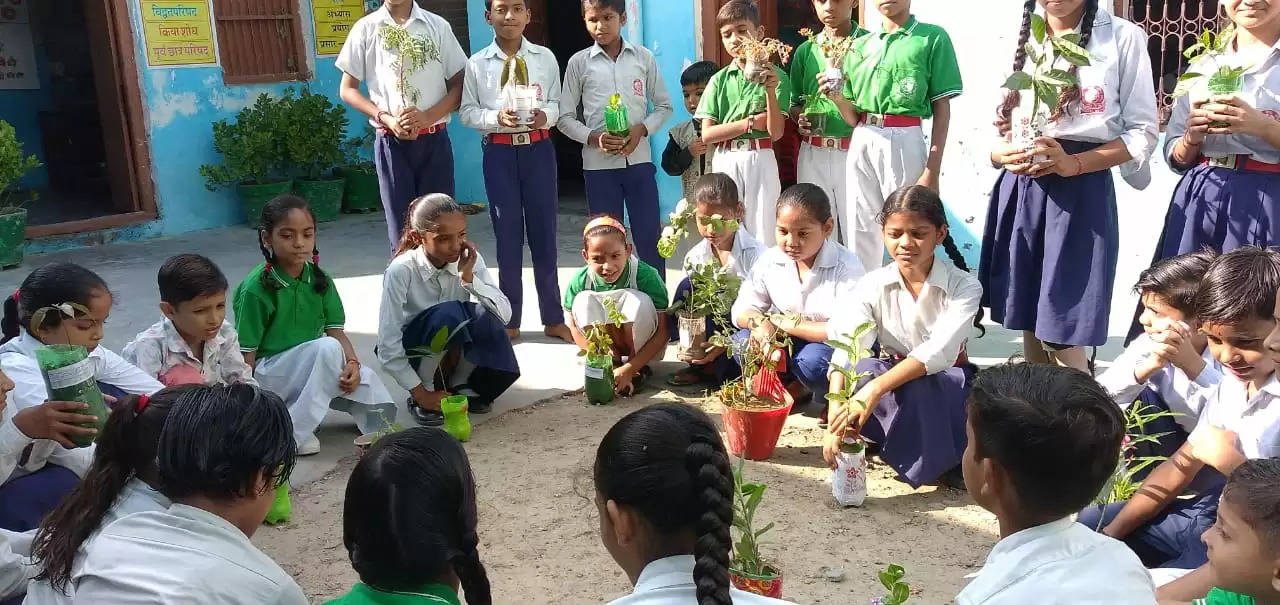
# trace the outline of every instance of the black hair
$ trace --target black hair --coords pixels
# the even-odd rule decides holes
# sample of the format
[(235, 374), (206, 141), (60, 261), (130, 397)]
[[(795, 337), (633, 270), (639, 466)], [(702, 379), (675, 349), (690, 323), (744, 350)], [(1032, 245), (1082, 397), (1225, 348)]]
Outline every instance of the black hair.
[[(583, 250), (587, 250), (589, 239), (596, 237), (609, 234), (615, 234), (619, 236), (625, 245), (629, 243), (625, 232), (610, 224), (602, 224), (593, 227), (584, 231), (583, 238)], [(622, 220), (607, 213), (596, 213), (588, 217), (588, 224), (598, 218), (612, 218), (620, 223)]]
[(1250, 319), (1273, 320), (1277, 291), (1280, 287), (1280, 252), (1248, 245), (1221, 255), (1211, 262), (1198, 288), (1195, 301), (1195, 315), (1201, 323), (1238, 324)]
[(38, 310), (66, 303), (72, 303), (88, 307), (92, 298), (102, 293), (109, 293), (106, 283), (94, 272), (74, 263), (58, 262), (44, 265), (31, 272), (23, 281), (18, 290), (4, 299), (3, 318), (0, 322), (3, 338), (0, 343), (18, 337), (21, 327), (33, 332), (39, 329), (57, 327), (62, 321), (62, 313), (46, 313), (39, 327), (31, 324)]
[(1261, 542), (1272, 552), (1280, 551), (1280, 491), (1276, 487), (1280, 482), (1280, 458), (1249, 459), (1234, 470), (1228, 478), (1221, 498), (1233, 504), (1244, 520), (1259, 537)]
[[(281, 194), (269, 201), (263, 208), (258, 228), (259, 234), (259, 247), (266, 261), (266, 268), (260, 276), (261, 283), (268, 291), (277, 289), (276, 281), (270, 276), (274, 255), (271, 250), (262, 240), (270, 238), (276, 225), (285, 219), (292, 210), (302, 210), (310, 216), (314, 224), (318, 224), (314, 214), (307, 202), (302, 198), (292, 194)], [(312, 262), (315, 273), (313, 286), (316, 293), (326, 293), (330, 285), (330, 277), (320, 268), (318, 246), (314, 244)]]
[(1047, 364), (1016, 363), (994, 366), (976, 374), (968, 402), (968, 419), (972, 429), (975, 449), (979, 458), (992, 459), (1007, 473), (1025, 515), (1043, 519), (1058, 519), (1079, 510), (1092, 501), (1115, 470), (1126, 428), (1124, 417), (1106, 390), (1087, 374), (1076, 369)]
[[(948, 226), (944, 205), (938, 193), (927, 187), (919, 185), (908, 185), (897, 190), (888, 197), (878, 217), (878, 222), (883, 226), (891, 215), (902, 213), (913, 213), (922, 216), (938, 229)], [(970, 271), (949, 230), (941, 244), (948, 257), (956, 267), (966, 272)], [(984, 311), (980, 306), (972, 324), (980, 331), (980, 336), (984, 336), (986, 331), (982, 323)]]
[(453, 571), (459, 580), (469, 604), (486, 605), (492, 602), (488, 577), (478, 554), (477, 513), (474, 477), (464, 448), (442, 429), (419, 427), (391, 434), (377, 441), (354, 468), (346, 488), (343, 515), (343, 540), (354, 568), (363, 583), (382, 591), (409, 591)]
[(718, 66), (714, 62), (705, 60), (693, 63), (683, 70), (680, 77), (680, 83), (682, 87), (693, 85), (703, 85), (707, 84), (718, 70)]
[(625, 0), (581, 0), (581, 7), (583, 15), (589, 6), (593, 6), (602, 9), (612, 9), (622, 16), (626, 16), (626, 4)]
[(709, 205), (724, 208), (737, 209), (741, 202), (737, 186), (733, 179), (722, 173), (712, 173), (703, 174), (695, 183), (693, 190), (693, 198), (690, 202), (700, 205)]
[(718, 11), (716, 17), (716, 28), (722, 27), (727, 24), (742, 21), (747, 21), (758, 27), (761, 23), (759, 7), (755, 0), (728, 0)]
[(1206, 248), (1200, 251), (1188, 253), (1160, 260), (1141, 272), (1133, 290), (1141, 296), (1148, 293), (1157, 295), (1171, 306), (1189, 317), (1194, 317), (1196, 309), (1196, 297), (1199, 286), (1213, 260), (1217, 257), (1218, 253), (1210, 248)]
[(417, 198), (412, 202), (406, 212), (406, 218), (400, 239), (393, 257), (417, 248), (418, 244), (413, 237), (415, 231), (436, 232), (439, 228), (438, 222), (441, 216), (452, 213), (463, 213), (463, 209), (451, 196), (441, 193), (432, 193)]
[[(602, 499), (635, 510), (655, 532), (655, 552), (646, 554), (652, 559), (668, 556), (693, 554), (695, 558), (694, 577), (698, 605), (727, 605), (731, 603), (728, 565), (731, 545), (730, 529), (733, 519), (733, 477), (729, 459), (717, 429), (707, 414), (694, 407), (671, 402), (647, 407), (625, 416), (610, 429), (598, 447), (593, 472), (596, 489)], [(695, 534), (694, 553), (685, 552), (679, 541), (680, 534)]]
[(832, 218), (831, 204), (827, 195), (821, 187), (811, 183), (798, 183), (789, 187), (780, 195), (776, 205), (776, 213), (780, 214), (783, 208), (792, 207), (800, 207), (812, 218), (820, 223), (825, 223)]
[(161, 301), (174, 305), (203, 296), (209, 296), (225, 292), (228, 288), (228, 282), (225, 276), (215, 263), (208, 258), (197, 254), (181, 254), (168, 258), (158, 271), (157, 280)]
[(231, 500), (261, 494), (259, 483), (264, 472), (272, 479), (267, 488), (272, 489), (284, 484), (292, 470), (297, 452), (292, 423), (284, 402), (273, 393), (245, 383), (226, 386), (206, 387), (186, 392), (178, 398), (161, 432), (157, 451), (158, 489), (175, 502), (193, 496), (201, 496), (216, 500)]
[(71, 577), (73, 563), (82, 544), (97, 530), (129, 480), (136, 477), (148, 483), (156, 482), (157, 444), (163, 427), (171, 409), (178, 398), (201, 386), (183, 385), (164, 389), (146, 398), (146, 405), (139, 411), (142, 396), (131, 396), (122, 400), (113, 408), (96, 445), (91, 466), (81, 482), (43, 520), (32, 544), (32, 557), (39, 562), (41, 570), (36, 579), (48, 582), (55, 591), (65, 593)]
[[(1023, 16), (1013, 63), (1012, 72), (1023, 71), (1027, 58), (1026, 46), (1030, 38), (1032, 16), (1037, 4), (1037, 0), (1024, 0)], [(998, 108), (995, 123), (1001, 134), (1007, 133), (1011, 125), (1012, 112), (1021, 103), (1021, 91), (1009, 90)], [(1099, 0), (1085, 0), (1079, 32), (1080, 38), (1079, 46), (1087, 48), (1091, 40), (1094, 23), (1099, 7)], [(1062, 117), (1070, 106), (1080, 100), (1081, 91), (1079, 85), (1066, 87), (1059, 97), (1058, 102), (1049, 120), (1056, 120)], [(1069, 71), (1074, 76), (1077, 72), (1079, 67), (1072, 65)]]

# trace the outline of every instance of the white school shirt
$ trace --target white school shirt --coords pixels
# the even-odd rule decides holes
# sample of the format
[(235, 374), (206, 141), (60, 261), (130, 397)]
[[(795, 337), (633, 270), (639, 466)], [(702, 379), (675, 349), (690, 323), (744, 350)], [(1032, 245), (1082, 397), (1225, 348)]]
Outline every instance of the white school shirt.
[(752, 310), (764, 313), (800, 314), (805, 321), (826, 322), (837, 312), (839, 303), (852, 293), (856, 282), (866, 273), (856, 254), (839, 244), (827, 239), (815, 260), (814, 265), (805, 282), (800, 282), (795, 261), (778, 248), (770, 248), (760, 258), (752, 269), (750, 279), (743, 284), (732, 308), (732, 317), (736, 318), (746, 311)]
[[(855, 289), (846, 295), (847, 304), (842, 305), (828, 325), (828, 338), (838, 339), (853, 332), (858, 326), (868, 321), (875, 322), (876, 329), (863, 335), (860, 344), (865, 350), (878, 340), (883, 353), (907, 356), (923, 363), (929, 375), (941, 372), (954, 366), (967, 339), (975, 316), (979, 310), (982, 288), (977, 278), (946, 261), (936, 258), (917, 299), (911, 295), (895, 263), (874, 270), (859, 280)], [(831, 361), (833, 366), (848, 366), (848, 353), (837, 349)]]
[[(1120, 138), (1133, 159), (1120, 166), (1121, 173), (1136, 187), (1144, 188), (1151, 175), (1136, 177), (1137, 173), (1146, 167), (1156, 148), (1159, 132), (1159, 122), (1146, 32), (1138, 26), (1099, 7), (1095, 18), (1088, 50), (1092, 64), (1079, 67), (1077, 73), (1082, 97), (1058, 120), (1047, 125), (1044, 131), (1045, 136), (1095, 143), (1104, 143)], [(1024, 90), (1019, 108), (1022, 116), (1030, 113), (1034, 95)], [(1071, 66), (1061, 59), (1056, 67), (1065, 69)], [(1024, 69), (1028, 72), (1035, 68), (1029, 61)]]
[(200, 372), (207, 386), (238, 384), (256, 385), (252, 368), (245, 362), (236, 331), (231, 323), (225, 319), (214, 337), (204, 342), (203, 360), (197, 359), (190, 347), (169, 318), (164, 318), (137, 335), (134, 340), (123, 348), (122, 357), (150, 376), (158, 378), (176, 367), (184, 365), (195, 369)]
[(105, 527), (87, 551), (81, 570), (72, 579), (77, 586), (74, 603), (126, 605), (189, 605), (269, 605), (284, 604), (308, 605), (309, 601), (288, 573), (255, 547), (241, 530), (223, 518), (204, 510), (181, 504), (174, 504), (166, 511), (149, 511), (128, 515)]
[[(113, 504), (104, 515), (99, 525), (81, 545), (72, 565), (71, 578), (77, 577), (82, 569), (86, 553), (103, 529), (115, 521), (131, 514), (152, 511), (164, 511), (172, 505), (169, 499), (146, 483), (136, 477), (129, 480)], [(47, 580), (33, 581), (27, 587), (27, 592), (23, 605), (68, 605), (74, 602), (76, 591), (75, 582), (69, 582), (64, 593), (55, 590)]]
[(1199, 421), (1188, 442), (1196, 440), (1196, 432), (1214, 427), (1231, 431), (1237, 435), (1236, 448), (1248, 459), (1280, 458), (1280, 384), (1274, 374), (1252, 398), (1247, 397), (1247, 384), (1226, 371), (1216, 387), (1201, 390), (1195, 397), (1201, 408)]
[[(766, 252), (767, 247), (754, 238), (745, 228), (739, 227), (735, 235), (728, 262), (724, 267), (745, 281), (749, 278), (751, 269), (755, 266), (756, 261)], [(708, 240), (702, 239), (686, 254), (683, 266), (687, 269), (709, 263), (720, 263), (719, 258), (713, 250)]]
[(1122, 603), (1126, 605), (1156, 605), (1155, 588), (1149, 574), (1135, 554), (1122, 542), (1093, 531), (1068, 517), (1050, 523), (1023, 530), (1001, 539), (991, 551), (978, 575), (956, 598), (956, 605), (1109, 605)]
[[(583, 145), (584, 170), (620, 169), (633, 165), (653, 162), (648, 140), (641, 140), (630, 156), (610, 155), (587, 143), (591, 133), (605, 127), (604, 111), (612, 94), (620, 94), (632, 125), (644, 123), (651, 137), (673, 114), (673, 106), (652, 51), (624, 40), (616, 62), (597, 43), (574, 54), (566, 66), (557, 127), (566, 136)], [(654, 110), (648, 110), (651, 102)]]
[[(358, 20), (351, 29), (335, 62), (336, 68), (366, 83), (370, 100), (380, 109), (395, 114), (406, 105), (398, 86), (397, 70), (394, 66), (398, 55), (384, 48), (379, 29), (385, 24), (395, 25), (395, 21), (385, 5)], [(404, 25), (411, 34), (425, 41), (430, 59), (424, 68), (410, 75), (407, 81), (420, 93), (415, 107), (426, 110), (437, 103), (447, 95), (447, 80), (464, 70), (467, 59), (447, 20), (418, 6), (416, 2), (411, 4), (411, 15)], [(447, 114), (435, 124), (448, 123), (451, 117)], [(370, 125), (381, 127), (375, 120), (370, 119)]]
[(512, 313), (510, 302), (502, 292), (478, 252), (472, 284), (462, 284), (457, 261), (438, 269), (431, 263), (422, 248), (417, 248), (399, 255), (392, 260), (384, 275), (383, 293), (380, 306), (377, 355), (385, 370), (407, 391), (423, 383), (417, 372), (411, 367), (403, 342), (403, 329), (416, 315), (441, 302), (450, 301), (466, 301), (477, 302), (495, 314), (504, 325), (509, 321)]
[[(1233, 48), (1220, 62), (1234, 67), (1248, 66), (1242, 77), (1242, 90), (1237, 96), (1273, 119), (1280, 119), (1280, 41), (1262, 55), (1241, 56)], [(1228, 135), (1208, 135), (1200, 148), (1200, 153), (1207, 157), (1223, 157), (1231, 155), (1247, 155), (1257, 161), (1269, 163), (1280, 163), (1280, 150), (1272, 146), (1262, 139), (1254, 136), (1232, 134)], [(1176, 100), (1166, 132), (1165, 157), (1169, 158), (1175, 144), (1186, 133), (1191, 100), (1209, 97), (1206, 78), (1218, 69), (1209, 59), (1200, 59), (1187, 70), (1207, 76), (1190, 93)], [(1178, 169), (1170, 162), (1171, 168)]]
[[(523, 124), (513, 128), (499, 126), (498, 116), (502, 109), (510, 106), (509, 97), (510, 88), (500, 88), (504, 62), (508, 58), (495, 42), (468, 59), (465, 74), (459, 116), (463, 125), (486, 133), (524, 132), (531, 129)], [(547, 116), (546, 129), (555, 126), (560, 112), (561, 87), (559, 65), (553, 53), (547, 48), (522, 39), (522, 45), (516, 55), (525, 60), (530, 85), (535, 86), (538, 94), (537, 105)]]
[[(659, 559), (649, 563), (642, 571), (636, 582), (631, 594), (612, 601), (608, 605), (697, 605), (696, 590), (692, 575), (696, 559), (690, 555), (679, 555)], [(757, 595), (730, 587), (731, 601), (736, 605), (784, 605), (790, 602)]]
[(1172, 412), (1179, 414), (1173, 418), (1188, 433), (1196, 427), (1204, 399), (1194, 396), (1199, 390), (1212, 388), (1220, 382), (1223, 375), (1222, 368), (1206, 346), (1201, 356), (1205, 363), (1203, 370), (1193, 379), (1172, 364), (1167, 364), (1148, 378), (1145, 383), (1138, 383), (1135, 378), (1136, 368), (1148, 358), (1152, 345), (1150, 336), (1143, 333), (1130, 344), (1106, 371), (1097, 376), (1097, 380), (1108, 392), (1120, 407), (1126, 409), (1132, 405), (1144, 388), (1150, 387), (1162, 398)]

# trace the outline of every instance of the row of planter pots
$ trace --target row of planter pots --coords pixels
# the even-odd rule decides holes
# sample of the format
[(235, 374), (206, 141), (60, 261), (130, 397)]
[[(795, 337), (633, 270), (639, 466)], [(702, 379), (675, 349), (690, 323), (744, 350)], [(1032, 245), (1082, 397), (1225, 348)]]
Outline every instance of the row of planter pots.
[(237, 193), (241, 201), (247, 222), (251, 226), (257, 226), (263, 209), (270, 200), (279, 195), (292, 192), (305, 199), (315, 215), (317, 221), (324, 222), (336, 220), (341, 212), (370, 212), (381, 210), (379, 187), (376, 173), (363, 168), (348, 167), (334, 169), (334, 179), (316, 180), (301, 179), (261, 184), (241, 184), (237, 186)]

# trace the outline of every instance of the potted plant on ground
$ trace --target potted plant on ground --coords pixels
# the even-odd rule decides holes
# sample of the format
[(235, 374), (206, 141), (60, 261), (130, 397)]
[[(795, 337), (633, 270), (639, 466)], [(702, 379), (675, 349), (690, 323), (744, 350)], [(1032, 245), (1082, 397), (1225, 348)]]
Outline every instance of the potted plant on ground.
[[(837, 459), (837, 467), (832, 472), (832, 494), (839, 506), (860, 506), (867, 496), (865, 445), (853, 431), (846, 431), (842, 438)], [(826, 399), (848, 408), (855, 408), (860, 411), (866, 404), (855, 397), (861, 381), (870, 376), (871, 372), (857, 372), (856, 367), (861, 360), (870, 356), (871, 352), (860, 345), (861, 338), (876, 327), (874, 323), (869, 321), (860, 325), (850, 334), (827, 341), (828, 346), (848, 354), (848, 367), (831, 363), (831, 370), (840, 374), (844, 378), (841, 390), (827, 394)]]
[[(727, 445), (731, 454), (753, 460), (765, 460), (772, 454), (794, 401), (789, 393), (781, 385), (774, 369), (783, 359), (790, 346), (790, 337), (780, 328), (767, 343), (750, 337), (744, 346), (735, 347), (727, 330), (715, 334), (708, 344), (714, 347), (724, 347), (727, 354), (741, 353), (742, 376), (725, 384), (714, 396), (723, 406), (722, 418), (726, 434)], [(776, 325), (782, 322), (795, 321), (799, 318), (778, 315), (769, 317)]]
[(222, 165), (202, 165), (199, 172), (205, 179), (207, 188), (212, 191), (224, 186), (235, 185), (249, 225), (256, 228), (263, 208), (269, 200), (278, 195), (290, 192), (293, 186), (292, 180), (284, 175), (282, 159), (285, 155), (279, 131), (284, 120), (281, 104), (264, 92), (256, 100), (254, 104), (239, 111), (234, 122), (220, 120), (212, 124), (214, 149), (222, 155)]
[(733, 472), (734, 486), (732, 531), (736, 536), (733, 541), (729, 569), (732, 583), (737, 589), (768, 597), (782, 598), (782, 572), (763, 557), (759, 549), (761, 537), (775, 526), (773, 521), (757, 529), (755, 522), (755, 515), (768, 485), (761, 482), (748, 482), (743, 477), (744, 460), (740, 459)]
[(15, 128), (7, 122), (0, 119), (0, 269), (19, 265), (23, 258), (25, 243), (25, 231), (27, 224), (27, 210), (21, 205), (36, 198), (35, 192), (18, 192), (14, 183), (28, 172), (41, 165), (35, 155), (24, 156), (21, 143), (17, 140)]
[(366, 125), (362, 136), (347, 139), (344, 149), (344, 164), (334, 170), (334, 174), (343, 178), (345, 182), (342, 206), (343, 211), (351, 213), (360, 213), (381, 211), (380, 187), (374, 162), (367, 158), (372, 157), (372, 147), (375, 136), (373, 128)]
[(298, 97), (291, 88), (280, 101), (283, 110), (282, 143), (291, 167), (301, 175), (294, 182), (294, 192), (307, 201), (319, 222), (336, 220), (340, 213), (345, 182), (342, 178), (335, 178), (331, 171), (344, 161), (343, 138), (348, 122), (344, 108), (334, 105), (327, 96), (313, 93), (305, 87)]
[[(411, 359), (430, 359), (436, 361), (436, 367), (433, 382), (443, 386), (446, 382), (446, 373), (445, 365), (455, 365), (444, 360), (449, 354), (450, 344), (453, 338), (462, 333), (471, 320), (466, 318), (451, 330), (448, 326), (442, 326), (433, 335), (428, 344), (407, 349), (407, 357)], [(441, 399), (441, 411), (444, 417), (443, 429), (460, 442), (469, 441), (472, 428), (469, 419), (469, 399), (466, 395), (451, 394)], [(454, 355), (459, 354), (456, 348)]]
[[(1079, 84), (1074, 67), (1090, 65), (1091, 61), (1089, 53), (1079, 45), (1081, 38), (1076, 32), (1049, 36), (1046, 20), (1038, 14), (1032, 14), (1030, 28), (1032, 38), (1023, 48), (1032, 67), (1031, 72), (1019, 71), (1012, 74), (1002, 86), (1008, 90), (1031, 91), (1033, 96), (1030, 114), (1024, 114), (1016, 109), (1011, 130), (1011, 142), (1022, 148), (1030, 148), (1035, 140), (1042, 136), (1056, 108), (1063, 90)], [(1042, 161), (1041, 155), (1032, 160)], [(1061, 63), (1067, 64), (1065, 70)]]
[(613, 375), (614, 365), (613, 339), (609, 332), (609, 327), (620, 328), (626, 321), (615, 301), (609, 298), (601, 298), (601, 304), (605, 308), (608, 318), (606, 322), (584, 326), (583, 333), (588, 345), (587, 349), (578, 353), (584, 358), (584, 388), (589, 403), (595, 405), (609, 404), (614, 399), (615, 387)]

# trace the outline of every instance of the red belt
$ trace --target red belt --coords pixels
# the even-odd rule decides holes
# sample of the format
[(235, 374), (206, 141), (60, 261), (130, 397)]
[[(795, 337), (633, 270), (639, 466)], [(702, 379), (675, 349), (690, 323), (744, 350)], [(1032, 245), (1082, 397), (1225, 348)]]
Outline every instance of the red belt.
[(770, 149), (774, 146), (771, 138), (767, 137), (753, 139), (733, 139), (719, 143), (718, 148), (728, 151), (736, 151)]
[[(418, 136), (434, 134), (445, 130), (445, 124), (441, 123), (427, 128), (419, 129)], [(383, 134), (394, 134), (386, 128), (379, 127), (377, 131)]]
[(804, 142), (814, 147), (830, 149), (838, 148), (843, 151), (848, 151), (850, 147), (851, 137), (836, 138), (830, 137), (813, 136), (803, 139)]
[(1213, 166), (1245, 171), (1272, 173), (1280, 173), (1280, 164), (1276, 163), (1267, 163), (1251, 159), (1250, 156), (1239, 154), (1213, 158), (1202, 156), (1201, 163)]
[(893, 115), (864, 113), (861, 115), (860, 124), (866, 124), (883, 128), (912, 127), (922, 125), (922, 118), (914, 116)]
[(486, 140), (490, 143), (505, 145), (521, 146), (539, 142), (550, 138), (550, 133), (549, 128), (515, 133), (494, 133), (486, 135)]

